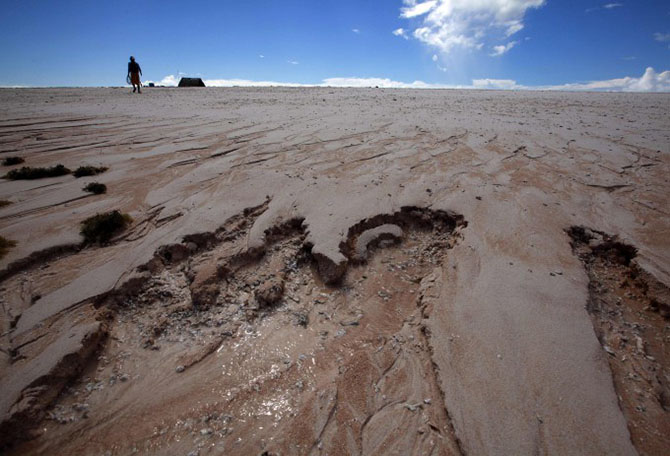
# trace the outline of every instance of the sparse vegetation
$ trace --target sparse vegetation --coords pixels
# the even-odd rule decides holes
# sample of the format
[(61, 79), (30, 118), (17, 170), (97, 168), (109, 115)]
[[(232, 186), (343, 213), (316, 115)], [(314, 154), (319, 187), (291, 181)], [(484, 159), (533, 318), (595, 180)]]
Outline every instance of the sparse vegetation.
[(0, 208), (7, 206), (11, 204), (12, 204), (12, 202), (7, 200), (0, 200)]
[(109, 168), (105, 167), (82, 166), (80, 166), (72, 173), (76, 178), (87, 176), (92, 176), (100, 174), (104, 172)]
[(90, 183), (83, 188), (83, 190), (94, 194), (101, 194), (106, 193), (107, 188), (105, 184), (98, 183), (96, 182), (92, 182), (94, 183)]
[(16, 244), (16, 242), (5, 238), (2, 236), (0, 236), (0, 259), (4, 257), (8, 252), (10, 248), (14, 247)]
[(59, 164), (55, 166), (47, 168), (43, 168), (21, 167), (21, 168), (12, 170), (6, 174), (5, 178), (12, 180), (31, 180), (50, 177), (55, 177), (70, 174), (71, 171), (62, 164)]
[(81, 234), (84, 238), (84, 244), (98, 243), (103, 244), (109, 242), (113, 236), (124, 230), (133, 220), (128, 214), (123, 214), (117, 210), (112, 211), (96, 215), (88, 218), (81, 223)]
[(20, 164), (26, 162), (23, 158), (15, 156), (10, 156), (12, 157), (6, 157), (1, 163), (5, 166), (10, 166)]

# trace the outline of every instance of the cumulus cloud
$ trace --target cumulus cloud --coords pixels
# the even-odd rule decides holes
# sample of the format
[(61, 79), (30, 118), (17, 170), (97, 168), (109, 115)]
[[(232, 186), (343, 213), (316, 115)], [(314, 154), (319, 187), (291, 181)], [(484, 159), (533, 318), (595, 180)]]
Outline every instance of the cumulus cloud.
[(177, 86), (179, 81), (178, 78), (173, 75), (167, 75), (169, 76), (165, 76), (162, 80), (158, 81), (147, 80), (142, 82), (144, 85), (148, 85), (149, 83), (153, 83), (158, 86), (176, 87)]
[[(627, 77), (615, 79), (547, 86), (530, 86), (519, 84), (515, 80), (507, 79), (474, 79), (470, 85), (452, 85), (428, 83), (421, 81), (407, 82), (395, 81), (388, 78), (372, 78), (344, 77), (328, 78), (317, 84), (306, 84), (269, 81), (257, 81), (238, 79), (204, 79), (205, 84), (209, 87), (358, 87), (402, 88), (421, 89), (484, 89), (507, 90), (540, 90), (585, 91), (636, 92), (670, 92), (670, 70), (659, 73), (649, 66), (641, 77)], [(169, 75), (157, 84), (162, 85), (177, 85), (177, 80), (173, 75)]]
[(401, 17), (406, 18), (410, 18), (422, 15), (428, 12), (436, 6), (437, 2), (436, 0), (426, 1), (422, 3), (411, 2), (407, 1), (405, 4), (410, 5), (401, 9)]
[(403, 28), (398, 28), (392, 32), (393, 34), (393, 35), (402, 37), (406, 39), (408, 39), (409, 38), (406, 32)]
[(514, 41), (510, 42), (505, 45), (501, 45), (493, 46), (493, 52), (489, 55), (492, 56), (500, 56), (504, 54), (514, 47), (516, 45), (520, 42), (517, 41)]
[[(418, 40), (444, 53), (448, 53), (455, 48), (481, 49), (486, 43), (504, 37), (508, 38), (524, 28), (523, 21), (526, 13), (529, 9), (542, 7), (546, 0), (433, 0), (421, 2), (414, 0), (403, 0), (405, 6), (401, 10), (401, 17), (406, 19), (415, 18), (422, 21), (420, 26), (415, 29), (412, 34)], [(503, 51), (496, 55), (501, 55), (507, 50)]]
[(598, 81), (592, 81), (585, 83), (576, 83), (544, 87), (545, 89), (552, 90), (598, 91), (612, 91), (635, 92), (670, 92), (670, 71), (665, 71), (661, 73), (657, 73), (652, 67), (648, 67), (641, 78), (629, 77)]
[(486, 89), (509, 90), (521, 89), (524, 87), (517, 85), (516, 80), (500, 79), (473, 79), (472, 84), (473, 88), (478, 89)]
[(515, 80), (485, 79), (473, 80), (473, 87), (484, 89), (523, 90), (547, 90), (570, 91), (594, 91), (617, 92), (670, 92), (670, 71), (665, 71), (661, 73), (657, 73), (652, 67), (648, 67), (643, 75), (638, 78), (632, 77), (577, 83), (570, 83), (561, 85), (543, 86), (531, 86), (519, 85)]
[(204, 82), (207, 87), (311, 87), (315, 85), (295, 83), (270, 81), (258, 81), (238, 79), (205, 79)]
[(426, 83), (422, 81), (416, 81), (409, 83), (396, 81), (386, 78), (354, 78), (325, 78), (320, 86), (333, 87), (362, 87), (399, 88), (419, 88), (423, 89), (432, 88), (449, 88), (450, 86)]

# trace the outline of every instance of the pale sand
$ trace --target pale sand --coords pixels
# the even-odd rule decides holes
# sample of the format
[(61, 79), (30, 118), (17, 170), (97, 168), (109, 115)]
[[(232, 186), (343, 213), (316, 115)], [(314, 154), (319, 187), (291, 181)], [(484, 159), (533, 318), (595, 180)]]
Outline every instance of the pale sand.
[[(293, 219), (303, 219), (304, 240), (322, 271), (345, 270), (348, 259), (342, 243), (352, 240), (351, 226), (384, 213), (389, 222), (404, 207), (424, 208), (463, 217), (449, 250), (431, 268), (417, 266), (417, 302), (405, 307), (394, 327), (372, 330), (375, 320), (387, 318), (370, 296), (395, 285), (398, 294), (405, 286), (377, 271), (388, 263), (378, 257), (367, 266), (350, 266), (342, 284), (327, 288), (309, 268), (299, 284), (285, 278), (296, 303), (312, 300), (311, 283), (331, 298), (355, 289), (342, 306), (323, 311), (364, 318), (341, 337), (334, 337), (341, 325), (331, 326), (325, 343), (315, 328), (328, 324), (309, 306), (310, 322), (304, 330), (281, 320), (282, 306), (293, 305), (286, 299), (261, 319), (247, 318), (220, 352), (196, 364), (200, 374), (174, 373), (174, 361), (187, 348), (177, 335), (169, 349), (118, 348), (133, 334), (117, 309), (108, 329), (112, 338), (100, 349), (111, 358), (126, 349), (136, 378), (91, 396), (89, 418), (62, 426), (46, 420), (39, 428), (56, 427), (19, 450), (37, 452), (59, 448), (80, 454), (100, 454), (110, 448), (124, 455), (134, 446), (156, 454), (189, 451), (202, 442), (201, 453), (279, 451), (283, 454), (386, 453), (391, 447), (378, 446), (388, 438), (402, 454), (434, 451), (438, 454), (631, 454), (650, 451), (631, 443), (627, 421), (619, 406), (607, 358), (586, 309), (589, 278), (572, 250), (566, 230), (578, 225), (608, 233), (637, 248), (636, 262), (661, 288), (670, 282), (670, 95), (356, 89), (148, 89), (139, 97), (124, 89), (44, 89), (0, 90), (0, 158), (19, 154), (30, 167), (63, 164), (72, 169), (82, 164), (110, 167), (103, 175), (78, 179), (68, 176), (30, 181), (0, 181), (0, 199), (14, 202), (0, 209), (0, 234), (18, 243), (0, 263), (0, 270), (34, 252), (79, 242), (79, 221), (98, 212), (119, 209), (133, 216), (133, 226), (111, 245), (53, 258), (3, 280), (1, 412), (9, 420), (24, 389), (56, 368), (37, 357), (47, 343), (77, 351), (73, 344), (54, 342), (63, 334), (86, 332), (59, 321), (77, 314), (87, 329), (108, 304), (93, 310), (90, 300), (139, 277), (140, 285), (168, 272), (137, 272), (161, 246), (180, 243), (186, 234), (211, 233), (248, 208), (262, 206), (236, 244), (187, 260), (195, 273), (208, 257), (225, 258), (270, 246), (267, 230)], [(232, 411), (269, 401), (267, 387), (214, 409), (233, 417), (225, 432), (199, 433), (208, 423), (176, 432), (178, 421), (201, 416), (203, 404), (212, 404), (251, 377), (222, 385), (213, 380), (223, 364), (217, 357), (244, 343), (247, 325), (259, 332), (253, 372), (271, 372), (277, 362), (267, 351), (283, 342), (291, 362), (284, 377), (301, 374), (298, 353), (334, 361), (316, 366), (303, 390), (287, 389), (284, 399), (294, 413), (258, 426), (250, 422), (265, 416), (258, 408), (244, 421)], [(375, 399), (382, 378), (403, 366), (379, 367), (369, 377), (357, 362), (342, 370), (340, 357), (375, 359), (380, 342), (373, 337), (383, 333), (385, 343), (404, 332), (422, 338), (423, 366), (410, 368), (412, 352), (405, 353), (403, 374), (392, 381), (397, 387)], [(107, 367), (80, 353), (88, 382)], [(83, 197), (82, 187), (93, 180), (107, 184), (108, 194)], [(402, 419), (382, 414), (400, 404), (397, 414), (426, 414), (401, 427)], [(435, 384), (407, 376), (417, 368), (435, 375)], [(376, 287), (356, 289), (363, 275), (382, 278)], [(399, 244), (388, 251), (408, 261), (413, 257)], [(133, 435), (127, 446), (98, 434), (122, 437), (125, 431)], [(189, 281), (174, 288), (187, 291), (180, 299), (190, 305)], [(422, 393), (434, 399), (411, 411)], [(26, 357), (10, 365), (9, 348)], [(285, 387), (280, 373), (271, 389), (275, 393)], [(150, 369), (141, 366), (152, 358), (162, 360)], [(439, 407), (441, 416), (428, 417), (430, 407)], [(658, 362), (667, 386), (668, 366)], [(267, 253), (269, 272), (278, 271)], [(170, 431), (152, 438), (161, 425)], [(667, 435), (658, 448), (669, 450)], [(360, 389), (363, 398), (347, 397)], [(197, 390), (201, 382), (211, 394)]]

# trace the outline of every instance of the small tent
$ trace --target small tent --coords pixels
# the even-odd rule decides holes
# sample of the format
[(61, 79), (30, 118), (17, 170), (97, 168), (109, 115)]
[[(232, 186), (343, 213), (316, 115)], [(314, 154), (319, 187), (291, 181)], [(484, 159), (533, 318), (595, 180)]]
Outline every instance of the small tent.
[(201, 78), (192, 78), (182, 77), (179, 82), (178, 87), (205, 87), (205, 85)]

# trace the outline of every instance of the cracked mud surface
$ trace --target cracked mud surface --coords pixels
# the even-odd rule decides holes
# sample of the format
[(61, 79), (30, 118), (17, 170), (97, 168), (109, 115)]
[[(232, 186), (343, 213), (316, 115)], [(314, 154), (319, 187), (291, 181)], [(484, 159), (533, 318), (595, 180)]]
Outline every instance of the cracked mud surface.
[(670, 445), (670, 422), (668, 415), (670, 408), (670, 290), (640, 269), (633, 261), (636, 254), (636, 249), (605, 233), (581, 227), (574, 227), (569, 230), (575, 252), (583, 262), (589, 276), (589, 288), (590, 294), (588, 307), (598, 338), (606, 354), (621, 407), (627, 420), (632, 440), (640, 455), (662, 454)]
[[(324, 285), (306, 246), (299, 220), (268, 231), (266, 252), (261, 256), (245, 251), (243, 242), (254, 219), (266, 206), (230, 220), (224, 228), (181, 258), (167, 252), (181, 251), (177, 246), (160, 251), (148, 268), (154, 269), (140, 291), (130, 296), (114, 296), (97, 305), (109, 329), (108, 341), (79, 377), (62, 392), (38, 426), (42, 435), (38, 442), (16, 447), (17, 454), (40, 453), (54, 447), (69, 454), (150, 452), (156, 454), (188, 452), (254, 454), (266, 451), (274, 454), (460, 454), (436, 377), (423, 321), (428, 316), (422, 301), (435, 279), (432, 274), (457, 238), (453, 231), (464, 223), (445, 214), (410, 208), (383, 218), (403, 233), (402, 240), (380, 240), (374, 248), (368, 244), (366, 259), (351, 267), (337, 289)], [(375, 219), (354, 231), (350, 244), (377, 227)], [(266, 299), (269, 282), (277, 287), (273, 299)], [(77, 435), (91, 435), (84, 444)]]
[[(106, 195), (90, 195), (81, 189), (92, 179), (68, 176), (30, 181), (0, 181), (0, 228), (1, 237), (17, 242), (0, 262), (0, 441), (13, 444), (10, 454), (132, 454), (327, 454), (667, 454), (666, 363), (663, 289), (670, 284), (670, 222), (666, 195), (670, 194), (670, 94), (638, 94), (298, 88), (152, 89), (139, 98), (115, 88), (0, 90), (0, 155), (22, 156), (28, 166), (103, 166), (109, 169), (94, 179), (108, 186)], [(94, 214), (114, 210), (129, 214), (135, 222), (106, 246), (82, 246), (78, 223)], [(635, 249), (628, 266), (609, 254), (610, 239)], [(567, 235), (576, 226), (595, 227), (596, 243)]]

